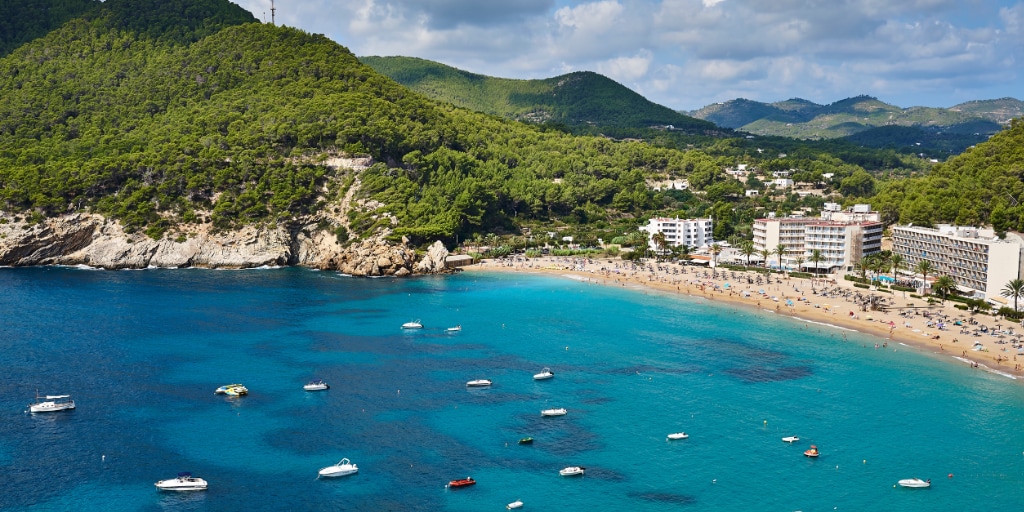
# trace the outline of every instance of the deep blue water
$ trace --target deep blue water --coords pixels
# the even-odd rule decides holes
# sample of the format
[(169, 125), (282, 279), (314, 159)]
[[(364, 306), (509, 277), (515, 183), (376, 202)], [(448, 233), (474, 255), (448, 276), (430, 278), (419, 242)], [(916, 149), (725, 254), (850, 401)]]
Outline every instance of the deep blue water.
[[(0, 269), (0, 510), (497, 510), (519, 497), (527, 510), (1020, 510), (1024, 491), (1024, 387), (1008, 379), (942, 361), (897, 345), (875, 350), (872, 338), (824, 327), (708, 302), (534, 276), (474, 273), (418, 279), (358, 279), (299, 269), (233, 271), (169, 270), (107, 272), (62, 268)], [(206, 493), (172, 494), (157, 492), (152, 483), (187, 470), (211, 482)], [(25, 414), (37, 390), (42, 394), (72, 393), (79, 405), (72, 413)], [(334, 480), (316, 480), (316, 471), (344, 457), (360, 465), (359, 475)], [(212, 394), (217, 385), (244, 382), (252, 394), (237, 400)], [(895, 480), (910, 477), (932, 478), (932, 489), (894, 489)], [(446, 481), (471, 475), (480, 483), (468, 489), (445, 490)], [(318, 376), (332, 384), (327, 392), (305, 393), (301, 385)], [(560, 478), (558, 470), (571, 464), (588, 467), (582, 478)], [(568, 416), (542, 419), (540, 409), (566, 406)], [(468, 390), (466, 380), (493, 379), (493, 388)], [(557, 376), (537, 383), (530, 377), (547, 365)], [(421, 318), (423, 331), (401, 332), (400, 324)], [(801, 455), (812, 442), (823, 454), (815, 461)], [(665, 434), (684, 430), (691, 438), (668, 443)], [(528, 434), (537, 440), (531, 447), (515, 443)], [(794, 446), (779, 440), (788, 434), (802, 437)], [(462, 324), (459, 334), (445, 334), (445, 327)]]

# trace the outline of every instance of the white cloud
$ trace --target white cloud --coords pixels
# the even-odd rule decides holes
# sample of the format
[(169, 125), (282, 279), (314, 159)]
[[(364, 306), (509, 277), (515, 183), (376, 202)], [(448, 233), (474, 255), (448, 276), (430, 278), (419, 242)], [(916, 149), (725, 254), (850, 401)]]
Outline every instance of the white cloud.
[(653, 59), (651, 52), (646, 50), (641, 50), (638, 54), (628, 57), (618, 57), (598, 63), (596, 71), (617, 81), (623, 83), (629, 83), (644, 78), (647, 74)]

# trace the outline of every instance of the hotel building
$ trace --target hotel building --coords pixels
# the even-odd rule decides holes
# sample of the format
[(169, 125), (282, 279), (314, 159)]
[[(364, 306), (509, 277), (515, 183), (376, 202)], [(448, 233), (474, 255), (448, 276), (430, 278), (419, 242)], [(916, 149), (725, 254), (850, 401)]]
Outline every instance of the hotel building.
[(933, 269), (928, 274), (934, 276), (949, 275), (962, 291), (972, 292), (976, 298), (985, 298), (1003, 302), (999, 294), (1008, 282), (1021, 276), (1022, 268), (1021, 245), (1015, 242), (997, 239), (993, 230), (974, 227), (963, 227), (942, 224), (935, 228), (912, 226), (895, 226), (891, 228), (894, 254), (899, 254), (903, 259), (905, 269), (914, 272), (921, 261), (928, 261)]
[[(712, 219), (689, 219), (651, 218), (648, 225), (638, 228), (652, 236), (656, 233), (664, 234), (666, 242), (669, 246), (685, 246), (693, 248), (698, 248), (705, 245), (711, 246), (714, 242), (712, 232)], [(657, 250), (652, 239), (649, 243), (651, 250)]]
[[(769, 265), (791, 269), (796, 269), (797, 257), (804, 260), (801, 271), (814, 269), (830, 271), (840, 268), (850, 269), (865, 256), (880, 251), (883, 228), (879, 213), (870, 211), (870, 205), (858, 204), (844, 211), (837, 203), (827, 203), (819, 218), (797, 217), (756, 219), (753, 225), (754, 248), (759, 252), (763, 250), (774, 251), (779, 244), (785, 246), (785, 253), (781, 258), (776, 254), (768, 258)], [(823, 259), (816, 265), (809, 260), (813, 250), (819, 250)]]

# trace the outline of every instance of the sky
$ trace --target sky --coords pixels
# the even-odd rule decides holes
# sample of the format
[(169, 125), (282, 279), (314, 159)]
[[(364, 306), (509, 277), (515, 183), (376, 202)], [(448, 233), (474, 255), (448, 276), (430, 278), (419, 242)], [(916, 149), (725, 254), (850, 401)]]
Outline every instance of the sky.
[[(896, 106), (950, 107), (964, 101), (1008, 97), (1024, 99), (1020, 81), (1024, 67), (1024, 0), (333, 0), (274, 0), (277, 23), (324, 35), (345, 46), (357, 56), (411, 56), (440, 62), (466, 71), (503, 78), (540, 79), (583, 70), (601, 73), (658, 103), (683, 112), (739, 97), (768, 103), (797, 97), (823, 104), (866, 93)], [(270, 20), (271, 0), (232, 0), (260, 19)]]

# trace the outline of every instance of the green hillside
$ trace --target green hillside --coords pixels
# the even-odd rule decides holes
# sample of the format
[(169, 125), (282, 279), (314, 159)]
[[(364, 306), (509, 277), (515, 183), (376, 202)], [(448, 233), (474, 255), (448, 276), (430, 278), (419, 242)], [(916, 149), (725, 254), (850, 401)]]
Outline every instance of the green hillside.
[(716, 129), (713, 125), (678, 113), (666, 107), (652, 103), (633, 91), (602, 75), (591, 72), (578, 72), (541, 80), (518, 80), (490, 77), (471, 73), (428, 60), (406, 57), (380, 57), (360, 57), (360, 60), (381, 73), (430, 98), (473, 110), (511, 119), (536, 123), (553, 123), (576, 127), (650, 128), (670, 125), (679, 130), (697, 133)]
[(886, 210), (891, 217), (903, 223), (913, 223), (919, 225), (931, 225), (942, 222), (966, 225), (992, 224), (998, 231), (1024, 231), (1024, 120), (1014, 119), (1009, 128), (995, 135), (989, 140), (976, 146), (936, 167), (926, 176), (895, 181), (882, 186), (877, 196), (871, 199), (872, 203)]

